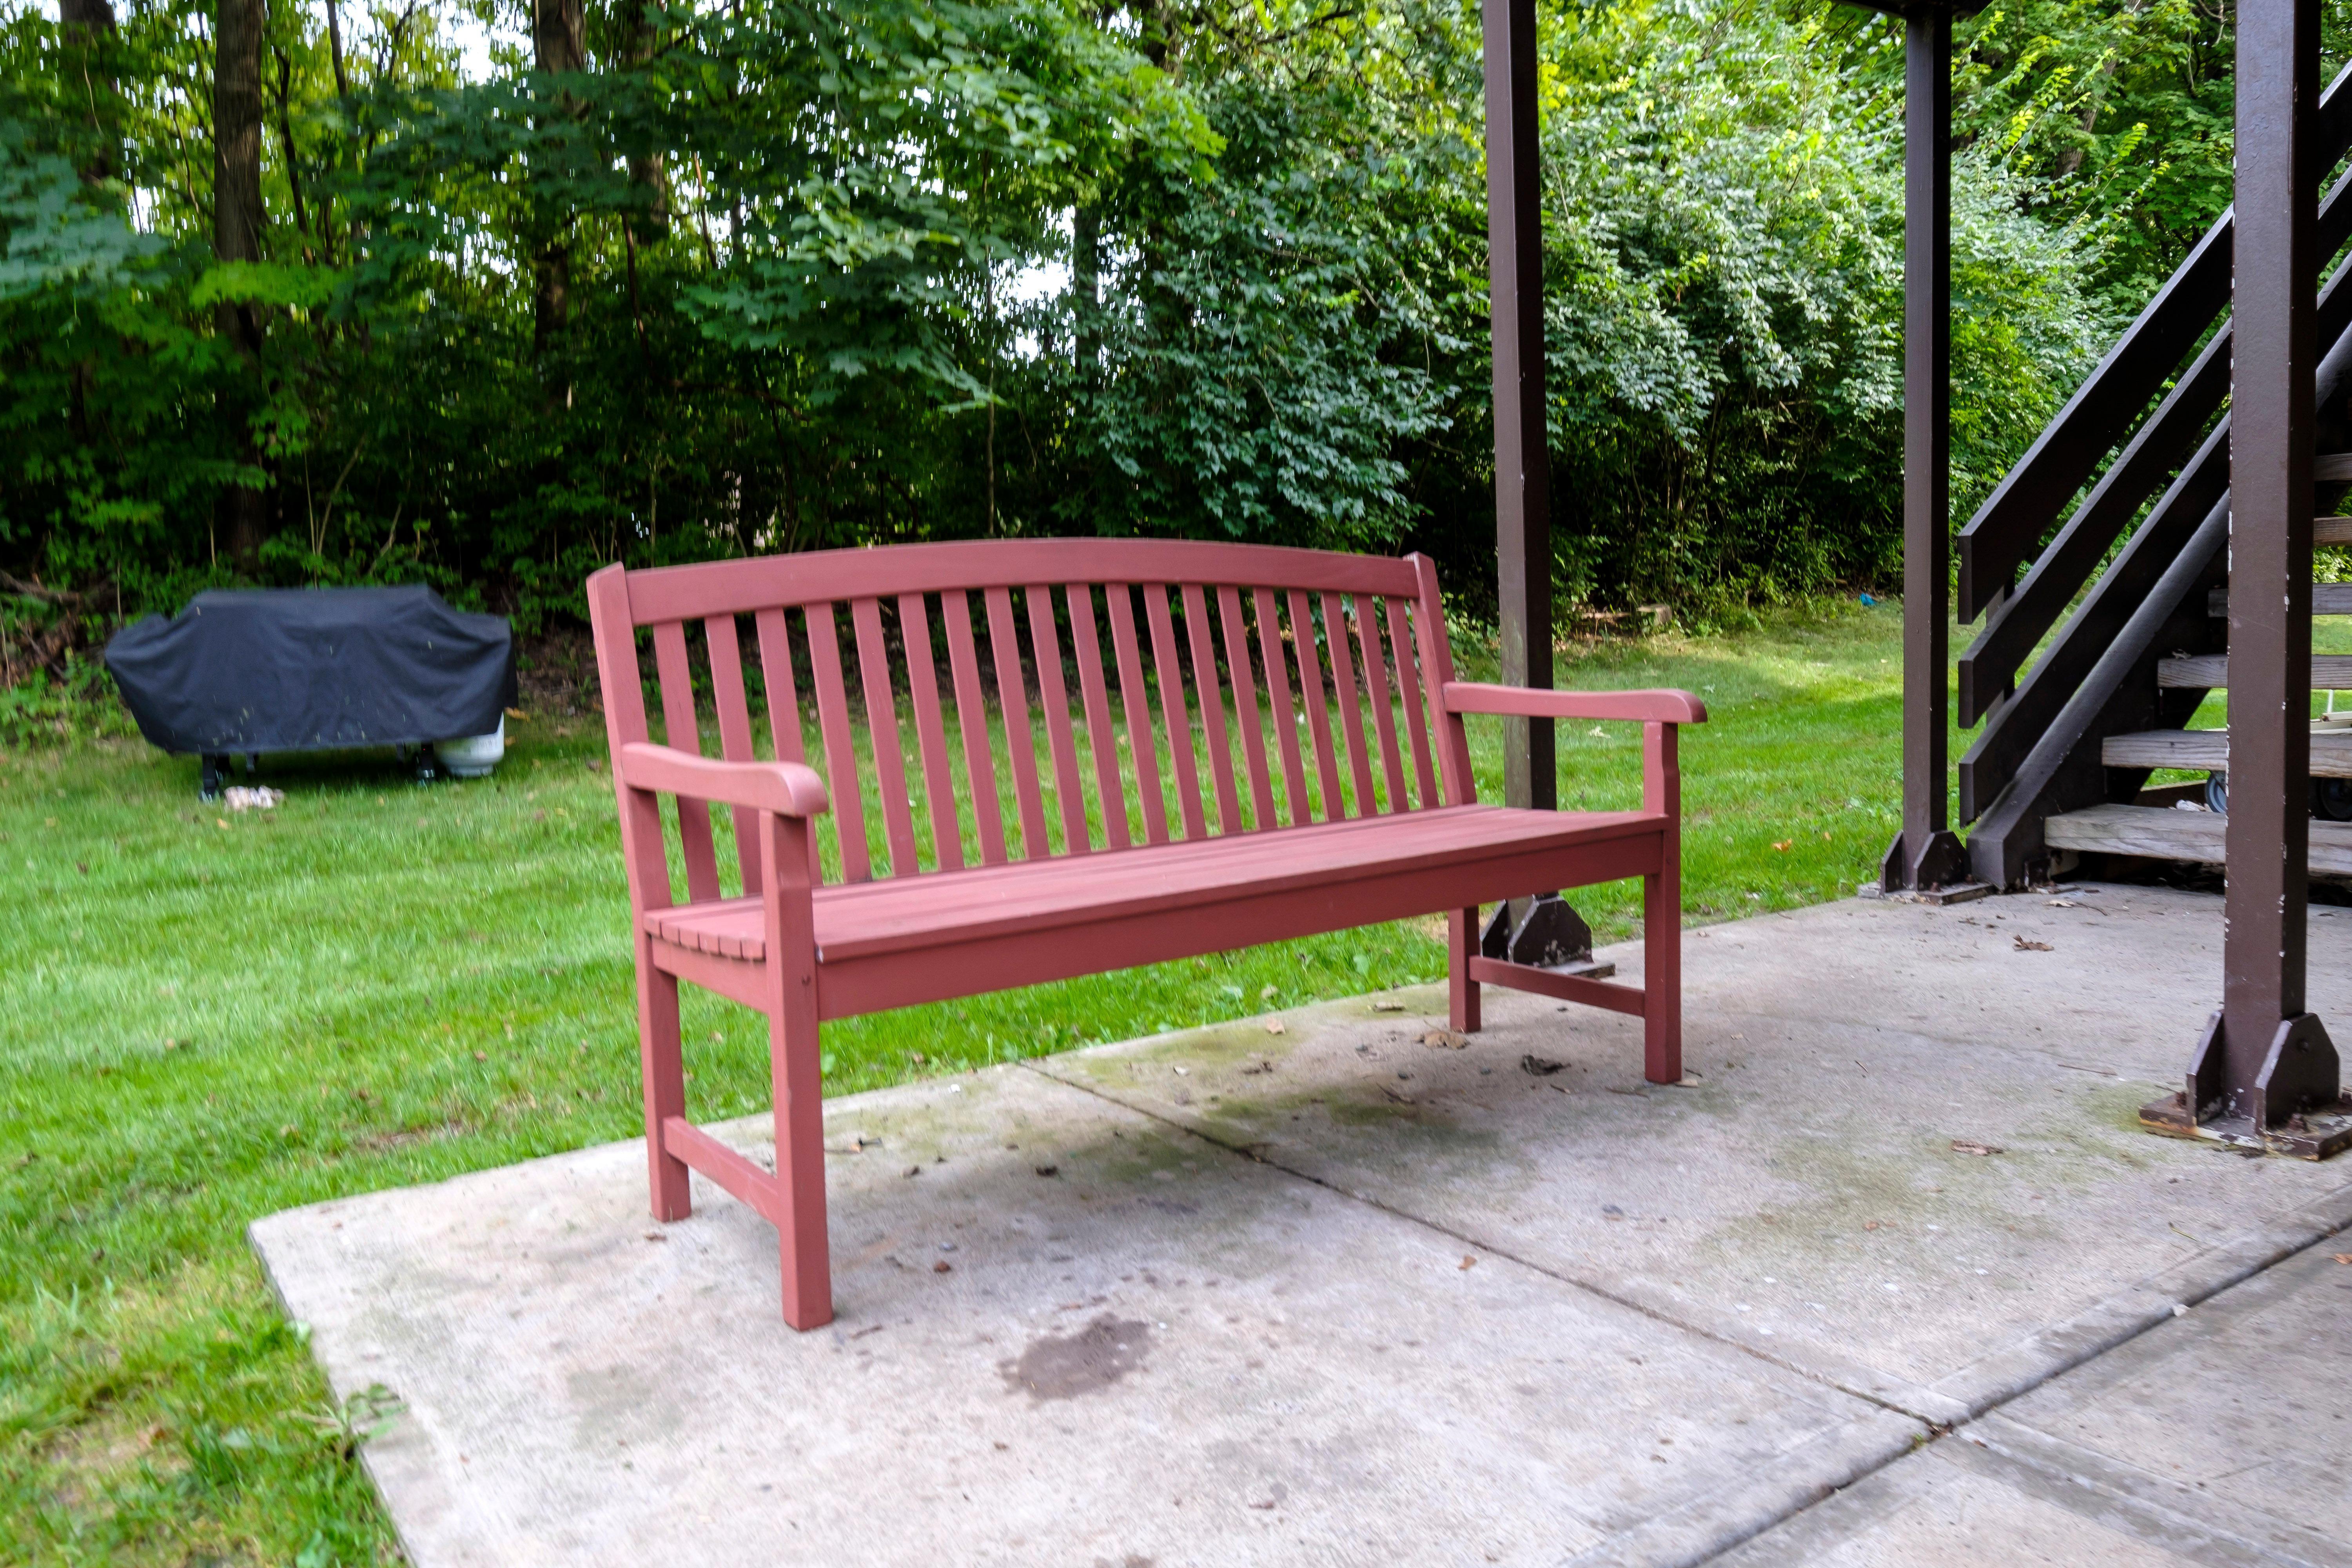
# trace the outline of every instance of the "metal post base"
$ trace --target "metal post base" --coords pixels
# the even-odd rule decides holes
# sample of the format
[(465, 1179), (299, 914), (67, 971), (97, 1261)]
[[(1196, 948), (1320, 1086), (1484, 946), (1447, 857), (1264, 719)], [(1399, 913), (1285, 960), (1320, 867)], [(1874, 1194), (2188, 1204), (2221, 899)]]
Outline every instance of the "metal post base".
[(2245, 1149), (2319, 1162), (2352, 1147), (2352, 1096), (2340, 1092), (2336, 1053), (2316, 1015), (2307, 1014), (2280, 1022), (2252, 1093), (2234, 1093), (2223, 1076), (2222, 1013), (2218, 1010), (2210, 1016), (2193, 1056), (2185, 1089), (2143, 1106), (2138, 1116), (2144, 1128), (2164, 1135), (2207, 1140)]
[(1916, 853), (1906, 852), (1906, 836), (1898, 830), (1882, 858), (1880, 887), (1889, 895), (1901, 891), (1931, 891), (1970, 884), (1969, 859), (1964, 843), (1955, 833), (1939, 830), (1928, 836), (1927, 843)]
[(1486, 958), (1541, 968), (1554, 973), (1599, 979), (1615, 974), (1614, 963), (1594, 962), (1591, 928), (1556, 892), (1498, 904), (1481, 934), (1480, 953)]

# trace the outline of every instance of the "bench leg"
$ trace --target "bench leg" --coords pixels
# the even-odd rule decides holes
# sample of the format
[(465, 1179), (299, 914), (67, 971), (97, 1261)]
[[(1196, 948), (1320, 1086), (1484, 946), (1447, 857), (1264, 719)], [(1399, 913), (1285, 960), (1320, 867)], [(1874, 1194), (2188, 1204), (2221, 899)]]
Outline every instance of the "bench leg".
[(1449, 1023), (1452, 1029), (1464, 1034), (1479, 1032), (1482, 1026), (1479, 984), (1469, 976), (1468, 960), (1478, 952), (1480, 926), (1477, 908), (1448, 912)]
[(781, 1005), (770, 1018), (776, 1168), (781, 1189), (780, 1212), (774, 1215), (779, 1234), (784, 1320), (797, 1331), (814, 1330), (833, 1321), (824, 1160), (819, 1027), (814, 1005), (797, 1008)]
[(667, 1118), (685, 1115), (678, 991), (677, 977), (656, 970), (652, 963), (649, 940), (641, 933), (636, 940), (641, 1060), (652, 1216), (665, 1222), (687, 1218), (690, 1212), (689, 1172), (688, 1166), (667, 1151), (663, 1128)]
[(769, 884), (767, 933), (770, 1037), (775, 1149), (776, 1211), (770, 1215), (779, 1232), (783, 1319), (796, 1331), (814, 1330), (833, 1321), (826, 1211), (820, 1028), (814, 938), (809, 901), (806, 825), (763, 816), (761, 834), (762, 871)]
[(1643, 999), (1645, 1079), (1651, 1083), (1672, 1084), (1682, 1079), (1681, 1026), (1679, 867), (1671, 852), (1661, 874), (1644, 878), (1643, 957)]

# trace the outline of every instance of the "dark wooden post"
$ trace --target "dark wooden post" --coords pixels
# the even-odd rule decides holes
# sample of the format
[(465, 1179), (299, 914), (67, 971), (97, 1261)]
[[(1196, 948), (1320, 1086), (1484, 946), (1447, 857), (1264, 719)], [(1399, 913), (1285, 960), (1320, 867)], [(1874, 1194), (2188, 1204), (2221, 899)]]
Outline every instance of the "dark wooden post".
[[(1551, 553), (1549, 538), (1537, 94), (1537, 33), (1534, 0), (1483, 0), (1495, 452), (1501, 680), (1506, 684), (1548, 689), (1552, 685)], [(1549, 809), (1557, 804), (1553, 721), (1507, 720), (1505, 795), (1510, 805)]]
[(2256, 1136), (2337, 1092), (2336, 1056), (2317, 1017), (2305, 1011), (2311, 581), (2314, 500), (2315, 212), (2315, 111), (2319, 91), (2319, 0), (2248, 0), (2239, 8), (2236, 77), (2236, 170), (2231, 388), (2229, 627), (2229, 796), (2223, 1005), (2194, 1058), (2188, 1092), (2199, 1121), (2246, 1121)]
[(1952, 12), (1948, 6), (1936, 5), (1906, 14), (1904, 500), (1905, 580), (1903, 826), (1882, 864), (1883, 889), (1937, 888), (1965, 879), (1965, 848), (1948, 826), (1949, 608), (1949, 63)]

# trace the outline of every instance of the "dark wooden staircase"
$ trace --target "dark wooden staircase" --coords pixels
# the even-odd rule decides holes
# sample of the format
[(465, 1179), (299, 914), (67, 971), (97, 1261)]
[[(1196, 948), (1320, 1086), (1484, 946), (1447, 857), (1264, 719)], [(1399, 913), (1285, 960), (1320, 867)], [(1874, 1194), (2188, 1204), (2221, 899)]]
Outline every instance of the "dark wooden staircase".
[[(2231, 215), (2224, 214), (1958, 535), (1958, 618), (1984, 625), (1958, 662), (1958, 721), (1981, 728), (1958, 764), (1958, 797), (1972, 876), (2001, 888), (2064, 869), (2072, 854), (2117, 854), (2222, 864), (2225, 818), (2165, 795), (2143, 799), (2152, 769), (2227, 770), (2228, 731), (2185, 728), (2210, 690), (2227, 689), (2230, 416)], [(2352, 261), (2328, 275), (2317, 300), (2316, 478), (2322, 498), (2344, 495), (2352, 476)], [(2333, 168), (2352, 147), (2352, 68), (2327, 89), (2316, 118), (2321, 167)], [(2309, 868), (2314, 874), (2352, 877), (2352, 822), (2313, 821)], [(2317, 254), (2332, 259), (2352, 238), (2352, 173), (2319, 204)], [(2352, 779), (2352, 728), (2314, 733), (2309, 773), (2317, 780)], [(2352, 689), (2352, 656), (2312, 658), (2312, 689)], [(2314, 584), (2313, 614), (2352, 616), (2352, 584)], [(2352, 516), (2316, 518), (2315, 543), (2352, 545)]]

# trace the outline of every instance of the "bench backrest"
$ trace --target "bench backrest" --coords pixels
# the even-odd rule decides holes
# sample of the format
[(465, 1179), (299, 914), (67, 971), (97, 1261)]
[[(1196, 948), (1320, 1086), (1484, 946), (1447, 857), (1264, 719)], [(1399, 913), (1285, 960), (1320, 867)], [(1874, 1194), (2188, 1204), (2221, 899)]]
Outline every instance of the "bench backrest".
[[(805, 761), (827, 778), (838, 879), (858, 881), (1465, 803), (1475, 797), (1460, 722), (1433, 699), (1452, 673), (1433, 568), (1426, 560), (1189, 542), (1072, 540), (962, 542), (814, 552), (635, 571), (609, 567), (589, 579), (589, 595), (612, 745), (649, 738), (637, 636), (647, 632), (668, 745), (701, 753), (706, 697), (722, 756)], [(681, 801), (678, 838), (689, 900), (721, 897), (709, 808)], [(771, 750), (756, 752), (739, 617), (749, 617), (771, 721)], [(736, 838), (744, 891), (760, 886), (749, 814), (738, 812)], [(901, 728), (900, 691), (909, 696), (911, 738)]]

